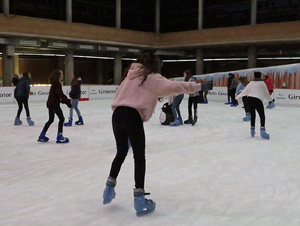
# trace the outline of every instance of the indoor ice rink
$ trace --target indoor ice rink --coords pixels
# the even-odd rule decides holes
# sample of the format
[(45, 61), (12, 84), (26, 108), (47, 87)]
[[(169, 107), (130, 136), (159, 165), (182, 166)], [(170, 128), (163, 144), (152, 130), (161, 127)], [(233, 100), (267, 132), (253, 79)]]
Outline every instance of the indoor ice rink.
[[(36, 142), (39, 134), (48, 118), (48, 114), (45, 103), (30, 103), (31, 116), (36, 125), (29, 127), (26, 122), (24, 110), (21, 116), (23, 124), (19, 126), (13, 125), (17, 104), (1, 105), (0, 117), (1, 131), (0, 153), (1, 157), (0, 172), (0, 225), (28, 226), (35, 225), (51, 226), (56, 225), (150, 225), (181, 225), (230, 226), (234, 225), (245, 226), (280, 226), (284, 225), (295, 226), (299, 225), (300, 198), (299, 133), (299, 107), (277, 106), (273, 109), (265, 109), (267, 131), (270, 135), (270, 140), (262, 139), (259, 134), (259, 122), (256, 120), (256, 136), (252, 138), (250, 134), (250, 123), (242, 121), (244, 111), (241, 106), (234, 108), (226, 105), (222, 102), (213, 102), (198, 105), (199, 120), (195, 126), (185, 125), (174, 127), (160, 125), (159, 116), (163, 102), (157, 104), (156, 111), (149, 122), (144, 123), (146, 138), (146, 162), (147, 166), (145, 190), (152, 193), (149, 197), (157, 203), (155, 212), (142, 217), (136, 217), (133, 205), (133, 158), (130, 150), (121, 170), (116, 187), (116, 198), (109, 204), (103, 205), (102, 195), (112, 160), (116, 152), (115, 143), (111, 125), (112, 111), (110, 107), (112, 100), (97, 100), (93, 101), (83, 101), (78, 104), (86, 124), (80, 126), (64, 127), (64, 135), (71, 140), (66, 144), (56, 144), (57, 118), (48, 131), (49, 143)], [(180, 104), (183, 118), (187, 118), (187, 98)], [(68, 107), (63, 105), (64, 115), (68, 117)]]

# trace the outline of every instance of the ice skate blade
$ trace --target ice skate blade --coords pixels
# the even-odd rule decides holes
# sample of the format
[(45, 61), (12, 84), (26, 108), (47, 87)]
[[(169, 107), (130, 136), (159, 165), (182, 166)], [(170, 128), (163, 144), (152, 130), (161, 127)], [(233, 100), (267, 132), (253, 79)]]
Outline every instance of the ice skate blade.
[(152, 213), (155, 211), (155, 208), (151, 210), (148, 210), (138, 213), (135, 214), (139, 217), (140, 217), (151, 214)]

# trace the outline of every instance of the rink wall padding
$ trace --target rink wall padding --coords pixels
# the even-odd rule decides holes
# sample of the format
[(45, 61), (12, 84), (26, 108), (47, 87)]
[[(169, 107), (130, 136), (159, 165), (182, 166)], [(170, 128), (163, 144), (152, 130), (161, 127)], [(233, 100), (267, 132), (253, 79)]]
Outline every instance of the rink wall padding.
[[(114, 85), (81, 85), (81, 97), (80, 101), (112, 99), (118, 88), (118, 86)], [(274, 89), (273, 97), (276, 105), (281, 105), (300, 106), (300, 90), (292, 89)], [(30, 92), (29, 102), (46, 102), (50, 90), (50, 86), (32, 86)], [(227, 102), (227, 87), (219, 87), (217, 86), (208, 92), (208, 101), (221, 102)], [(0, 87), (0, 104), (11, 104), (16, 103), (14, 96), (14, 91), (15, 87)], [(63, 91), (69, 98), (70, 86), (63, 86)], [(184, 95), (187, 97), (189, 95)]]

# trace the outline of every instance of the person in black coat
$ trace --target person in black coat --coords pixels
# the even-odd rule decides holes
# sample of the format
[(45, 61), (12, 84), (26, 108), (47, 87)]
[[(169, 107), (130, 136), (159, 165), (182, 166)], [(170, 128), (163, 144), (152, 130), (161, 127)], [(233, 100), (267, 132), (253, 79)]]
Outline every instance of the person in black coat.
[(38, 141), (42, 142), (46, 142), (50, 139), (49, 138), (45, 136), (49, 127), (53, 123), (55, 114), (57, 115), (59, 119), (58, 130), (57, 139), (56, 143), (65, 143), (69, 142), (69, 138), (63, 137), (62, 132), (63, 134), (63, 124), (65, 119), (61, 108), (60, 107), (60, 103), (62, 103), (66, 104), (69, 108), (72, 106), (69, 99), (67, 97), (63, 92), (62, 90), (62, 86), (60, 82), (63, 78), (63, 72), (59, 70), (55, 70), (51, 73), (50, 78), (51, 86), (48, 98), (46, 105), (48, 109), (49, 115), (49, 119), (46, 123), (39, 137)]
[(83, 119), (81, 115), (80, 111), (78, 108), (78, 103), (81, 96), (81, 86), (82, 80), (79, 74), (72, 74), (71, 90), (69, 94), (70, 98), (72, 98), (71, 102), (72, 106), (70, 109), (69, 121), (63, 124), (66, 126), (72, 126), (73, 116), (73, 110), (74, 108), (77, 114), (79, 119), (79, 120), (74, 123), (77, 125), (83, 125)]
[(26, 110), (27, 121), (30, 127), (34, 125), (34, 123), (31, 119), (30, 114), (28, 103), (30, 88), (30, 84), (31, 74), (28, 72), (24, 72), (22, 77), (16, 82), (16, 87), (14, 91), (14, 96), (17, 101), (18, 105), (18, 109), (16, 119), (15, 117), (14, 125), (21, 125), (22, 123), (22, 121), (20, 119), (20, 115), (22, 111), (24, 104), (25, 112)]

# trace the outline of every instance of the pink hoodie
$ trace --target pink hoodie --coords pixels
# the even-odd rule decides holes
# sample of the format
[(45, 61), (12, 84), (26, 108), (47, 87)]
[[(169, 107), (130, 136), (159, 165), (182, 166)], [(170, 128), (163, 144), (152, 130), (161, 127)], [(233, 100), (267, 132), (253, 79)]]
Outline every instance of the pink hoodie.
[(151, 117), (155, 109), (157, 102), (158, 97), (168, 96), (183, 93), (189, 93), (191, 94), (202, 89), (200, 83), (172, 81), (167, 79), (159, 74), (149, 74), (146, 80), (142, 85), (140, 85), (143, 79), (143, 65), (138, 63), (133, 63), (127, 75), (127, 76), (121, 84), (116, 93), (112, 105), (112, 109), (115, 110), (119, 106), (124, 106), (131, 107), (137, 109), (141, 116), (144, 122), (148, 121)]

